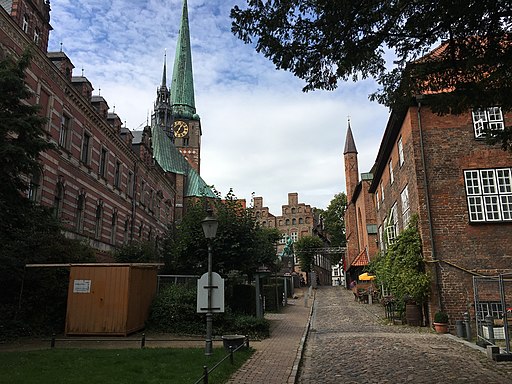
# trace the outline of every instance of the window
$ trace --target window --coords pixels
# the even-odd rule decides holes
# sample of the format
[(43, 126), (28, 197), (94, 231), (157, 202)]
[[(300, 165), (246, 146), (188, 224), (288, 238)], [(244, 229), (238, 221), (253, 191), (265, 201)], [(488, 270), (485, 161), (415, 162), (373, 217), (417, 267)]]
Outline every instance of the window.
[(393, 244), (398, 234), (398, 226), (397, 203), (395, 202), (392, 207), (390, 212), (390, 216), (387, 221), (386, 224), (386, 233), (388, 244)]
[(294, 217), (292, 220), (292, 225), (296, 225), (296, 220)]
[(512, 221), (512, 168), (501, 168), (497, 169), (470, 170), (464, 171), (464, 177), (469, 213), (470, 222)]
[(393, 184), (394, 180), (393, 168), (392, 163), (392, 159), (390, 159), (389, 164), (389, 170), (390, 180), (390, 184)]
[(406, 186), (401, 193), (402, 213), (402, 222), (403, 228), (406, 228), (409, 222), (410, 218), (410, 207), (408, 191), (408, 186)]
[(33, 40), (36, 45), (39, 43), (40, 37), (40, 32), (38, 28), (35, 28), (34, 33)]
[(291, 208), (291, 213), (294, 214), (295, 214), (296, 210), (295, 208)]
[(474, 109), (472, 112), (473, 123), (475, 138), (480, 138), (485, 137), (485, 130), (504, 130), (504, 122), (502, 112), (500, 107), (490, 107), (488, 108), (482, 108)]
[[(378, 235), (379, 247), (381, 251), (384, 251), (385, 249), (385, 243), (383, 241), (383, 230), (382, 226), (379, 226), (378, 229)], [(385, 223), (385, 220), (384, 221)]]
[(96, 208), (95, 221), (95, 237), (96, 239), (100, 239), (102, 230), (102, 226), (103, 206), (103, 201), (99, 200)]
[(290, 225), (290, 220), (288, 219), (285, 220), (285, 225), (288, 226)]
[(384, 187), (382, 182), (380, 183), (381, 195), (381, 202), (385, 201), (384, 200)]
[(114, 181), (114, 185), (117, 189), (118, 188), (120, 187), (121, 173), (121, 163), (118, 161), (117, 160), (115, 166)]
[(299, 224), (303, 224), (304, 222), (303, 218), (299, 218)]
[(282, 236), (280, 240), (279, 241), (280, 244), (285, 244), (288, 237), (287, 234), (282, 234)]
[(129, 240), (130, 220), (128, 217), (125, 221), (124, 226), (124, 233), (123, 237), (124, 244), (127, 244)]
[(140, 197), (140, 201), (141, 205), (145, 205), (145, 182), (143, 179), (141, 182)]
[(134, 175), (132, 171), (129, 171), (128, 175), (127, 186), (127, 192), (128, 196), (133, 197), (133, 179), (134, 181), (133, 175)]
[(76, 231), (79, 233), (83, 233), (84, 216), (86, 200), (86, 196), (84, 192), (83, 192), (78, 195), (77, 202), (76, 224)]
[(404, 162), (404, 158), (403, 145), (402, 137), (400, 137), (397, 144), (398, 149), (399, 161), (399, 165), (402, 166)]
[(183, 146), (188, 147), (189, 145), (189, 138), (185, 138), (181, 139), (183, 140)]
[(71, 118), (66, 115), (62, 115), (61, 120), (61, 127), (59, 135), (59, 146), (60, 146), (66, 149), (69, 149), (70, 128), (71, 124)]
[(100, 160), (99, 167), (99, 176), (103, 178), (105, 178), (106, 174), (107, 162), (107, 153), (108, 153), (106, 148), (101, 148)]
[(59, 180), (56, 186), (53, 208), (54, 210), (54, 215), (56, 218), (60, 218), (62, 211), (64, 196), (65, 191), (64, 188), (64, 183), (60, 180)]
[(377, 210), (379, 210), (380, 206), (379, 196), (379, 192), (377, 190), (375, 196)]
[(291, 232), (290, 236), (293, 242), (297, 242), (298, 240), (298, 233), (296, 232)]
[(115, 241), (116, 237), (117, 229), (118, 215), (117, 210), (115, 207), (112, 215), (111, 230), (111, 244), (115, 245), (116, 243)]
[(82, 144), (81, 160), (83, 163), (88, 165), (90, 161), (90, 157), (91, 135), (86, 132), (84, 132)]
[(28, 29), (29, 23), (28, 16), (26, 15), (23, 16), (22, 26), (22, 30), (26, 33), (28, 33)]
[(35, 170), (31, 177), (27, 194), (28, 199), (35, 202), (39, 201), (40, 193), (41, 175), (39, 171), (40, 170)]

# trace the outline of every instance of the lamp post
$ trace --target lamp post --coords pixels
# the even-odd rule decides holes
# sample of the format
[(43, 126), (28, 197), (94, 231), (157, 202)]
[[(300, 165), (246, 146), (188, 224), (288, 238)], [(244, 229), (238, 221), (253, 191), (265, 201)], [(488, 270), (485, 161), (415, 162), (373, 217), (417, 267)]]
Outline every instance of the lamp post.
[(206, 321), (206, 334), (205, 355), (210, 356), (212, 353), (212, 316), (213, 318), (212, 308), (212, 242), (216, 235), (218, 224), (218, 220), (212, 215), (212, 211), (209, 210), (205, 219), (201, 222), (204, 234), (208, 244), (208, 284), (206, 288), (208, 289)]

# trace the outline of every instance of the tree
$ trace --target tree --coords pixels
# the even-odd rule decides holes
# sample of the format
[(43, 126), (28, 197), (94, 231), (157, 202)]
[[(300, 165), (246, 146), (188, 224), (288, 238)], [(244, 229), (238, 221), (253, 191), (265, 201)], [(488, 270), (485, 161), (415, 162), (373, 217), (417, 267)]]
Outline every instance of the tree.
[[(317, 89), (334, 90), (341, 81), (375, 78), (381, 88), (369, 97), (392, 108), (409, 104), (416, 95), (425, 95), (433, 110), (439, 113), (459, 113), (475, 106), (501, 106), (504, 111), (512, 110), (510, 69), (512, 65), (512, 45), (510, 39), (512, 28), (512, 6), (509, 0), (468, 0), (463, 3), (444, 0), (433, 2), (429, 0), (383, 2), (376, 0), (346, 1), (314, 0), (258, 1), (248, 0), (246, 10), (236, 6), (231, 10), (232, 32), (246, 43), (255, 43), (255, 49), (273, 62), (277, 68), (287, 70), (306, 82), (304, 92)], [(499, 132), (498, 139), (504, 148), (511, 148), (512, 129)], [(392, 67), (387, 61), (391, 50), (395, 57)], [(439, 43), (442, 47), (425, 57)]]
[(303, 236), (296, 242), (294, 246), (296, 254), (299, 260), (299, 264), (301, 271), (308, 273), (312, 271), (314, 259), (315, 255), (319, 253), (320, 250), (324, 248), (324, 244), (320, 238), (312, 236)]
[(0, 196), (3, 200), (15, 205), (24, 197), (19, 192), (25, 192), (29, 186), (27, 182), (34, 173), (39, 172), (40, 166), (38, 161), (40, 153), (54, 147), (46, 140), (43, 125), (46, 120), (38, 114), (40, 106), (24, 103), (33, 95), (25, 84), (25, 70), (29, 67), (31, 56), (30, 51), (26, 51), (17, 61), (12, 57), (8, 56), (0, 61), (0, 88), (2, 92), (0, 99), (0, 177), (2, 181), (0, 185)]
[(321, 214), (323, 218), (324, 231), (325, 231), (332, 247), (342, 247), (346, 246), (345, 224), (344, 219), (344, 215), (347, 204), (347, 195), (342, 191), (341, 193), (336, 194), (330, 202), (326, 210), (321, 210)]
[(45, 138), (43, 126), (45, 119), (38, 115), (39, 108), (26, 103), (32, 94), (24, 83), (25, 71), (29, 66), (31, 56), (28, 50), (17, 60), (12, 57), (0, 59), (0, 178), (0, 243), (2, 247), (0, 254), (0, 314), (0, 340), (8, 333), (10, 336), (38, 332), (49, 328), (56, 332), (60, 332), (64, 323), (67, 289), (67, 278), (68, 270), (55, 268), (43, 269), (26, 268), (26, 264), (35, 263), (43, 264), (77, 262), (94, 260), (92, 249), (88, 246), (67, 238), (61, 232), (61, 226), (49, 208), (37, 205), (26, 197), (27, 182), (34, 173), (38, 172), (40, 166), (38, 161), (40, 153), (53, 147)]
[[(219, 223), (217, 234), (213, 242), (213, 248), (214, 252), (213, 263), (214, 270), (222, 274), (226, 274), (232, 271), (239, 271), (251, 277), (257, 267), (264, 265), (272, 267), (276, 261), (276, 243), (281, 236), (277, 230), (260, 227), (256, 221), (251, 208), (244, 208), (230, 190), (223, 202), (219, 200), (213, 203), (215, 207), (214, 211)], [(209, 203), (203, 201), (196, 201), (187, 206), (187, 211), (181, 223), (171, 230), (165, 240), (163, 253), (165, 257), (168, 271), (172, 273), (195, 274), (201, 274), (205, 272), (207, 267), (207, 242), (202, 231), (201, 222), (206, 216), (205, 206)]]

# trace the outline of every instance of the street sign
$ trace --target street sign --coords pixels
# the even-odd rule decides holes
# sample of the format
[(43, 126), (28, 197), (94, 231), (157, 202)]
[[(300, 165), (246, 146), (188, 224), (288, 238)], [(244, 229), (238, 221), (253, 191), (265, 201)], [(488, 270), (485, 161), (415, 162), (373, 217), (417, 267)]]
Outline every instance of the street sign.
[[(217, 272), (212, 272), (212, 305), (211, 312), (215, 313), (224, 312), (224, 280)], [(208, 273), (204, 273), (197, 281), (197, 313), (204, 313), (208, 312)]]

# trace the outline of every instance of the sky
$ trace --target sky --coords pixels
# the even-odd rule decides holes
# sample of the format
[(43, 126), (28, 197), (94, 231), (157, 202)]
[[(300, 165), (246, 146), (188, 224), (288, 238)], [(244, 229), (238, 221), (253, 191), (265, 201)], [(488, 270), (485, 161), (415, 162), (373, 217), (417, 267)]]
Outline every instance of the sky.
[[(254, 50), (254, 46), (245, 44), (231, 33), (230, 9), (236, 4), (243, 8), (246, 0), (188, 0), (196, 109), (201, 119), (202, 133), (201, 160), (201, 176), (208, 185), (213, 185), (224, 197), (232, 187), (235, 196), (250, 203), (252, 195), (263, 197), (263, 203), (275, 215), (281, 215), (281, 206), (287, 204), (288, 192), (299, 193), (299, 202), (325, 210), (336, 193), (345, 192), (343, 153), (349, 116), (358, 155), (360, 173), (369, 172), (374, 163), (388, 117), (388, 108), (368, 100), (368, 95), (378, 89), (377, 84), (371, 80), (341, 83), (337, 90), (302, 93), (305, 83), (288, 72), (276, 69), (272, 62)], [(111, 112), (117, 113), (127, 128), (141, 131), (152, 111), (157, 89), (161, 83), (164, 57), (167, 51), (167, 86), (171, 78), (183, 0), (52, 0), (49, 51), (64, 51), (74, 64), (73, 76), (86, 76), (95, 88), (93, 95), (101, 94), (107, 101)]]

